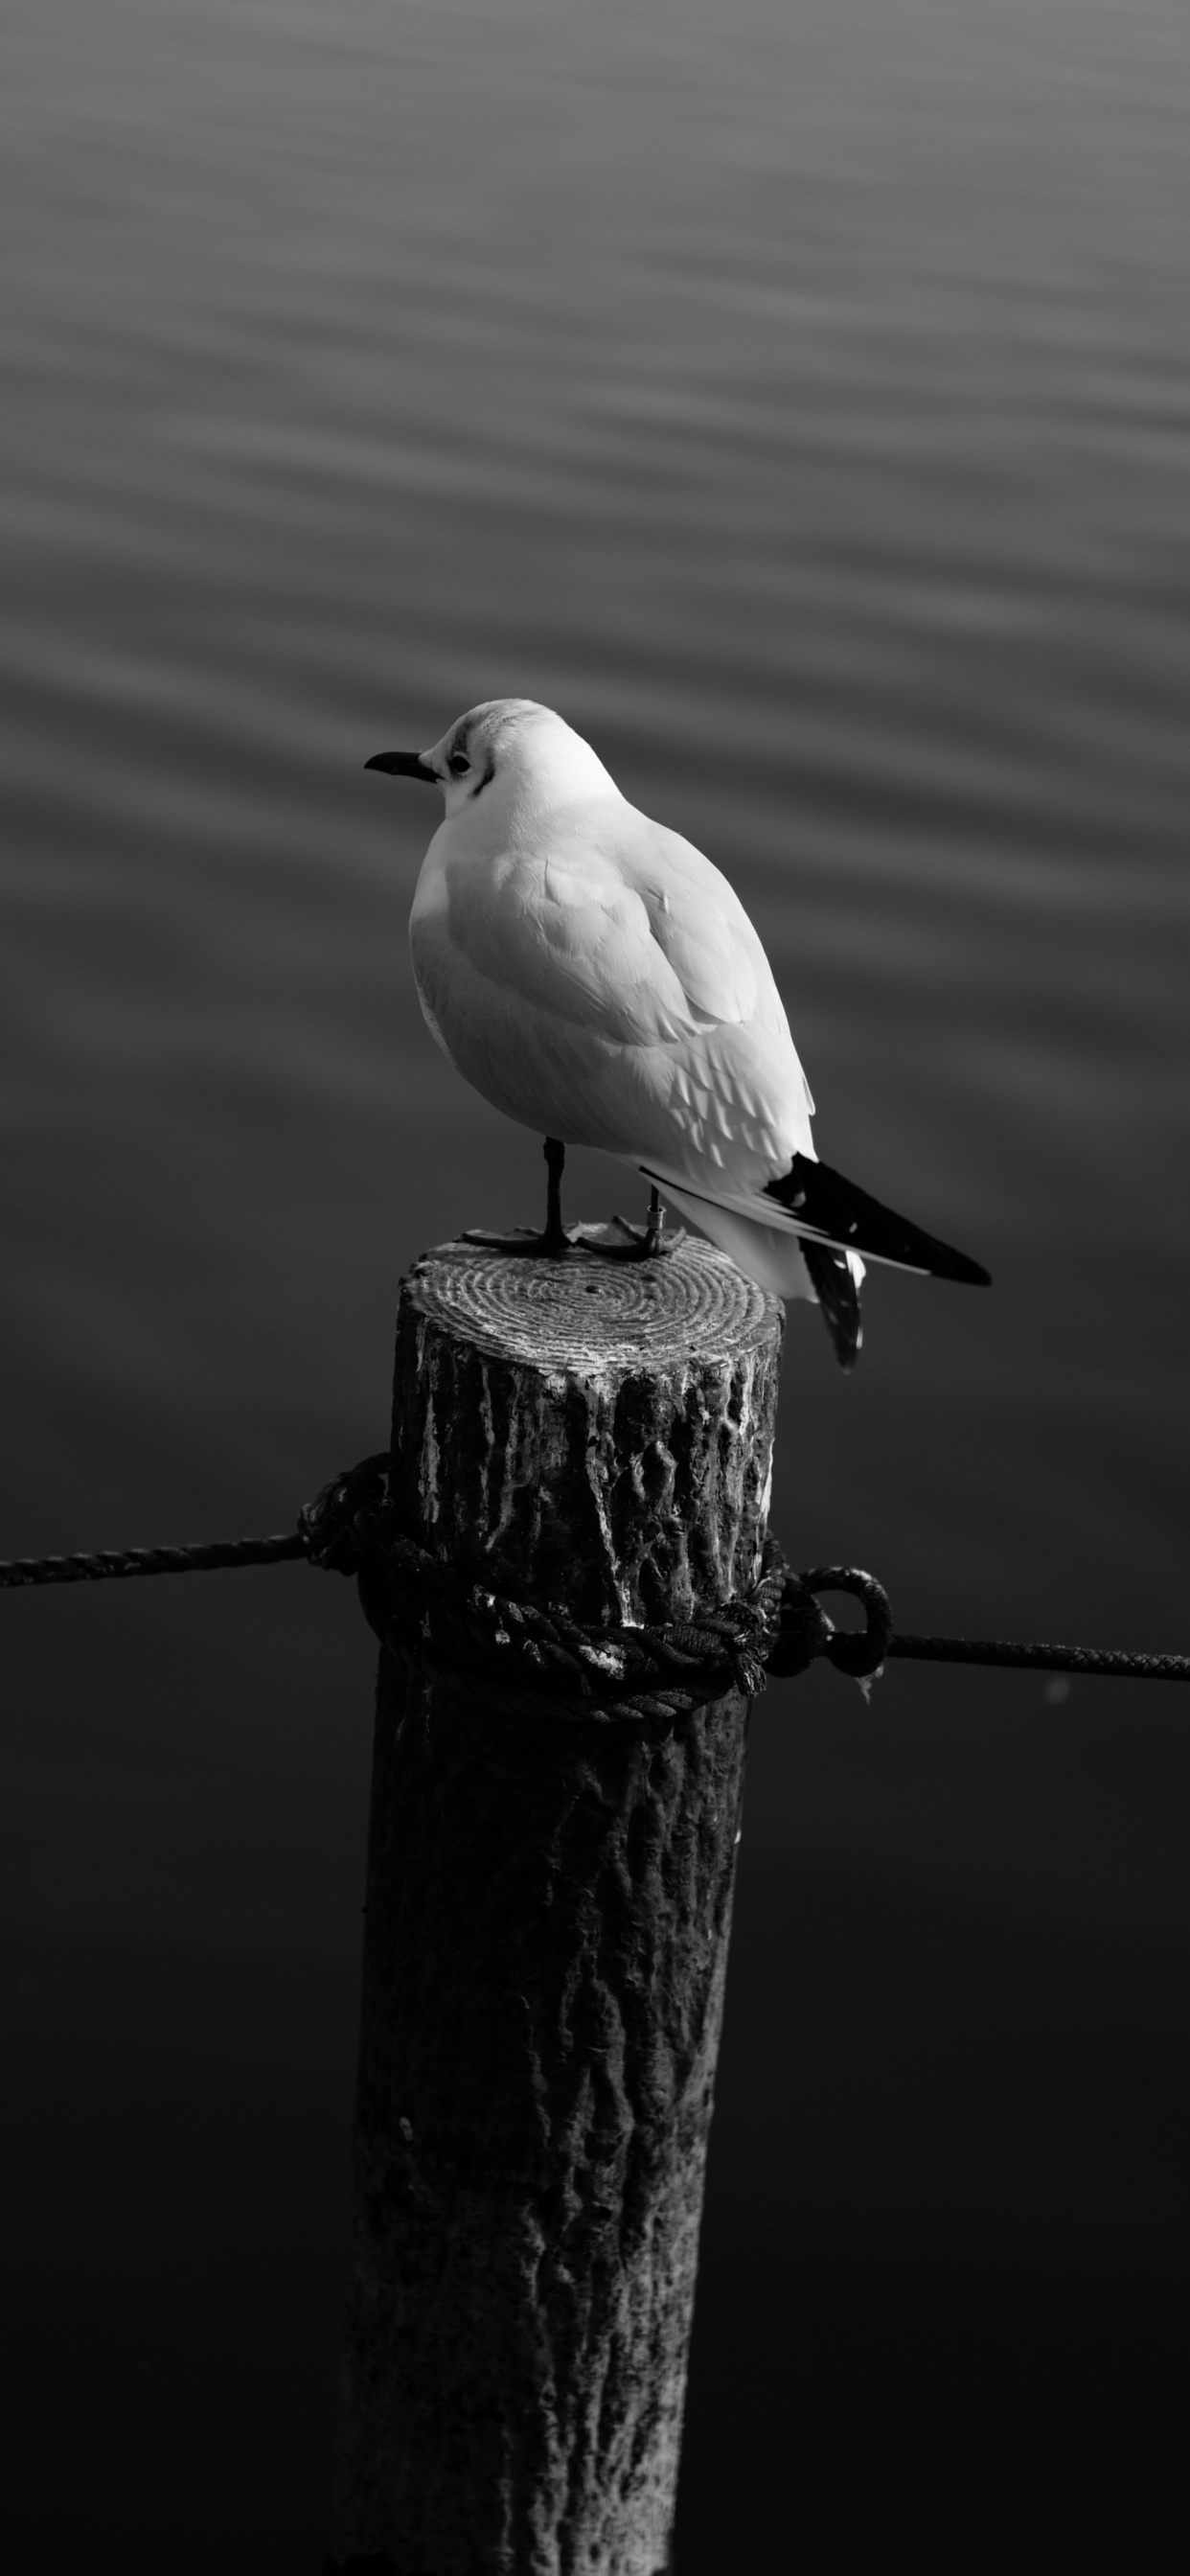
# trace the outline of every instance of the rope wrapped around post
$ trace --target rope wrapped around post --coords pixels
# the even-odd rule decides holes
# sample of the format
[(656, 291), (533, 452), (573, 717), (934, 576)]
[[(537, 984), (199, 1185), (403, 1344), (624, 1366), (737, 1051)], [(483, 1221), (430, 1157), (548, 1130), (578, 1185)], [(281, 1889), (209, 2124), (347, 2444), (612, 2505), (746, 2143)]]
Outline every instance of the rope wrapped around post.
[[(483, 1694), (501, 1704), (530, 1708), (548, 1694), (552, 1714), (613, 1722), (667, 1721), (710, 1702), (732, 1686), (754, 1698), (767, 1679), (798, 1674), (821, 1654), (858, 1681), (869, 1680), (881, 1670), (893, 1631), (889, 1598), (874, 1577), (848, 1567), (828, 1566), (793, 1575), (776, 1540), (766, 1541), (760, 1577), (745, 1595), (697, 1621), (587, 1628), (558, 1610), (547, 1612), (492, 1591), (410, 1541), (395, 1524), (388, 1498), (389, 1455), (378, 1453), (330, 1483), (302, 1514), (301, 1527), (312, 1563), (359, 1579), (365, 1614), (378, 1635), (407, 1658), (414, 1653), (445, 1665), (470, 1667)], [(838, 1630), (816, 1597), (818, 1590), (841, 1590), (860, 1600), (867, 1625), (858, 1633)]]

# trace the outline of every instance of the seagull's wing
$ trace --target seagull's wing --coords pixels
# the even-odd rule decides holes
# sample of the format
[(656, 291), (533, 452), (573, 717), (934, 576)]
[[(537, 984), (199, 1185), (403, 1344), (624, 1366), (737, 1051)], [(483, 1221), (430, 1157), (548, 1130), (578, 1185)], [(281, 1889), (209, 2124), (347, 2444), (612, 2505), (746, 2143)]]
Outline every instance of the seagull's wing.
[(498, 858), (482, 886), (470, 871), (447, 866), (450, 938), (475, 969), (500, 990), (629, 1046), (665, 1043), (722, 1023), (743, 1024), (755, 1013), (759, 986), (772, 984), (759, 942), (730, 886), (697, 851), (617, 798), (556, 817), (543, 847), (512, 848)]
[(696, 848), (676, 834), (627, 809), (633, 829), (625, 834), (617, 855), (619, 870), (643, 911), (653, 947), (682, 990), (691, 1029), (745, 1025), (777, 997), (760, 943), (731, 885)]
[(678, 977), (697, 1025), (671, 1049), (667, 1071), (682, 1165), (692, 1177), (713, 1171), (716, 1190), (731, 1169), (746, 1196), (761, 1188), (769, 1175), (784, 1168), (795, 1151), (814, 1156), (810, 1128), (814, 1104), (764, 948), (733, 887), (695, 847), (673, 832), (650, 823), (627, 855), (636, 888), (647, 910), (653, 941)]
[[(674, 1049), (673, 1098), (680, 1151), (643, 1164), (654, 1178), (694, 1192), (704, 1203), (764, 1233), (772, 1245), (797, 1243), (820, 1301), (846, 1297), (836, 1321), (850, 1332), (855, 1293), (864, 1271), (861, 1255), (901, 1268), (974, 1283), (988, 1278), (982, 1266), (899, 1215), (818, 1160), (808, 1127), (814, 1105), (794, 1052), (782, 1004), (760, 943), (731, 887), (692, 846), (653, 826), (653, 884), (643, 889), (655, 939), (683, 966), (686, 985), (734, 934), (735, 955), (752, 966), (750, 1005), (733, 1016), (721, 1009), (695, 1040)], [(715, 1229), (705, 1212), (699, 1221)]]

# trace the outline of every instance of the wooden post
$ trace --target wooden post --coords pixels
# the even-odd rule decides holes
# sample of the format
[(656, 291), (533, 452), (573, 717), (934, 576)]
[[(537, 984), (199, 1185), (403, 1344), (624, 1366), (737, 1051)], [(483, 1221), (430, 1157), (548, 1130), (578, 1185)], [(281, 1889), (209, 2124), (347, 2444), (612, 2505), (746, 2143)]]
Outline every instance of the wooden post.
[[(501, 1709), (466, 1677), (409, 1661), (381, 1652), (371, 1815), (351, 2266), (333, 2565), (422, 2576), (653, 2576), (667, 2564), (739, 1822), (747, 1703), (737, 1691), (672, 1723), (604, 1722)], [(401, 1288), (393, 1416), (396, 1499), (405, 1533), (503, 1592), (592, 1621), (660, 1621), (723, 1605), (757, 1573), (769, 1493), (782, 1310), (709, 1244), (687, 1237), (655, 1263), (525, 1260), (455, 1243), (421, 1260)]]

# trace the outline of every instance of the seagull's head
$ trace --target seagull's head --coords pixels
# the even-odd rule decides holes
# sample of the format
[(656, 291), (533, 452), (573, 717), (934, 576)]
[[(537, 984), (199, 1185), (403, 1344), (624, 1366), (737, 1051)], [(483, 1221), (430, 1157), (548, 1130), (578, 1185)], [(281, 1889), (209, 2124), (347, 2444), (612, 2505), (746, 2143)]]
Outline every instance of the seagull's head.
[(519, 792), (590, 792), (598, 783), (614, 793), (614, 784), (591, 748), (554, 711), (529, 700), (508, 698), (481, 703), (456, 720), (436, 744), (423, 752), (382, 752), (364, 765), (391, 775), (414, 778), (442, 789), (448, 822), (476, 805), (483, 811)]

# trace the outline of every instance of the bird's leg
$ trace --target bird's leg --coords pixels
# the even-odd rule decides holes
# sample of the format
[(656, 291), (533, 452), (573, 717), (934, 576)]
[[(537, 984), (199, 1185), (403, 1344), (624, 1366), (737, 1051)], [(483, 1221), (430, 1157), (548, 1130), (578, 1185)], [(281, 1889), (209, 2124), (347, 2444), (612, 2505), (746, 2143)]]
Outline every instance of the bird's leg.
[(547, 1212), (545, 1229), (541, 1242), (544, 1254), (556, 1256), (564, 1254), (571, 1248), (561, 1218), (561, 1179), (565, 1161), (565, 1145), (558, 1140), (548, 1137), (544, 1141), (543, 1150), (547, 1168)]
[(561, 1179), (565, 1161), (565, 1145), (558, 1140), (546, 1137), (543, 1149), (548, 1173), (546, 1223), (543, 1233), (521, 1228), (506, 1236), (475, 1229), (467, 1229), (461, 1240), (517, 1256), (563, 1258), (575, 1249), (563, 1226), (561, 1214)]

